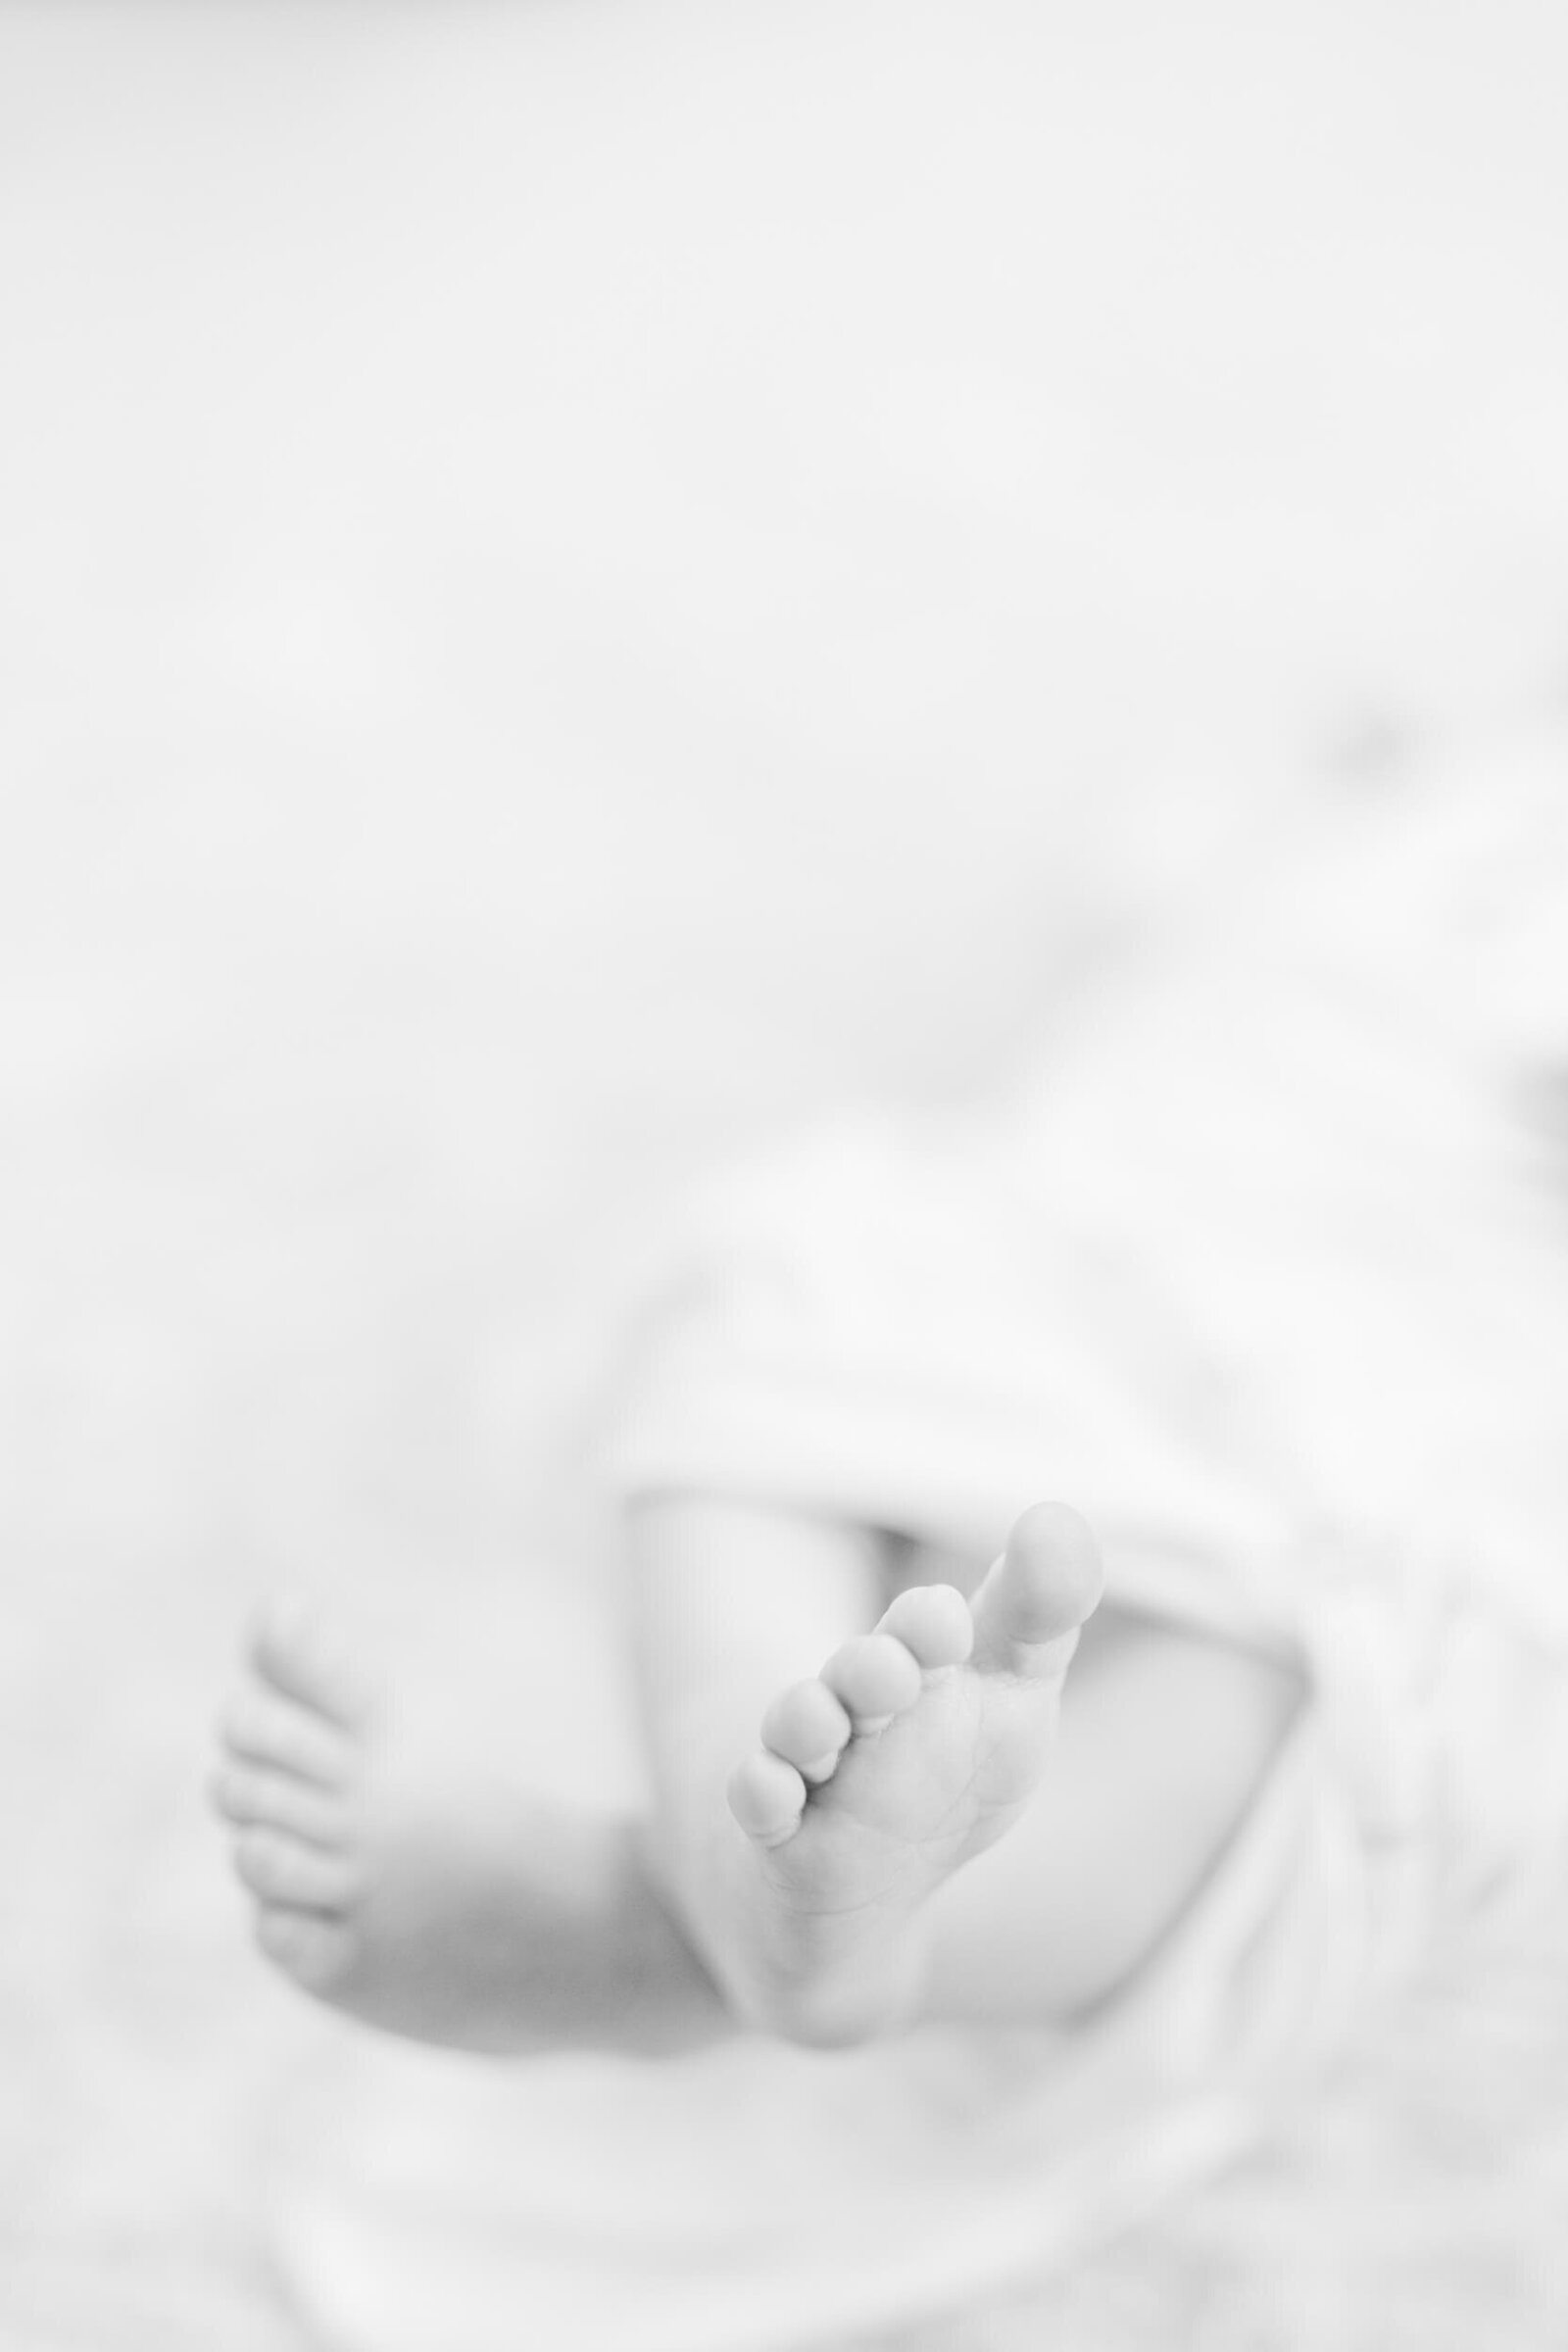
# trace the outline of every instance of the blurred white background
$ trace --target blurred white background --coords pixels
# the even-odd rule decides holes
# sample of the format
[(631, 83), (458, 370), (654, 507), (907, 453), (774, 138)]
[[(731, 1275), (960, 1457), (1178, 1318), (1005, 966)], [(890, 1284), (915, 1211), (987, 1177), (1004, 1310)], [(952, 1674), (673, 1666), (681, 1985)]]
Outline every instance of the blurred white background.
[(318, 2028), (254, 1969), (198, 1796), (205, 1731), (249, 1596), (280, 1576), (321, 1584), (397, 1637), (455, 1593), (481, 1615), (520, 1562), (585, 1544), (567, 1473), (638, 1248), (692, 1172), (847, 1097), (966, 1095), (1007, 1069), (1101, 929), (1176, 906), (1305, 797), (1368, 787), (1429, 741), (1510, 725), (1568, 687), (1568, 18), (1529, 1), (1161, 7), (1152, 0), (683, 5), (55, 7), (9, 0), (0, 27), (0, 1371), (4, 1394), (0, 1837), (9, 1886), (0, 1970), (0, 2342), (270, 2352), (294, 2341), (267, 2284), (249, 2165), (271, 2083)]

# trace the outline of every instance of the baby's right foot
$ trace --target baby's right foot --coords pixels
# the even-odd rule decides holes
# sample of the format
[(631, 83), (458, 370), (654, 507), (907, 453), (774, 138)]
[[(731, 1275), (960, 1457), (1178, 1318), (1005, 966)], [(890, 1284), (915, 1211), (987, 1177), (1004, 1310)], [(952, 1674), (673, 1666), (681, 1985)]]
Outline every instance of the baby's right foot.
[(399, 1776), (386, 1695), (297, 1610), (274, 1609), (262, 1621), (251, 1647), (247, 1677), (224, 1721), (222, 1758), (211, 1785), (215, 1807), (231, 1828), (234, 1869), (255, 1899), (256, 1937), (266, 1955), (302, 1988), (369, 2024), (445, 2046), (511, 2052), (574, 2045), (659, 2051), (708, 2039), (725, 2024), (711, 1984), (652, 1889), (632, 1822), (539, 1801), (506, 1787), (468, 1784), (436, 1795)]
[(934, 1891), (961, 1865), (996, 1841), (1020, 1816), (1044, 1765), (1078, 1631), (1099, 1600), (1102, 1581), (1093, 1541), (1080, 1518), (1057, 1505), (1041, 1505), (1023, 1517), (970, 1604), (951, 1586), (910, 1587), (896, 1598), (873, 1633), (843, 1643), (815, 1678), (785, 1690), (763, 1715), (760, 1746), (731, 1777), (730, 1808), (754, 1847), (749, 1890), (743, 1886), (737, 1942), (739, 1995), (764, 2022), (809, 2041), (858, 2040), (910, 2014), (918, 1999), (925, 1956), (924, 1912)]

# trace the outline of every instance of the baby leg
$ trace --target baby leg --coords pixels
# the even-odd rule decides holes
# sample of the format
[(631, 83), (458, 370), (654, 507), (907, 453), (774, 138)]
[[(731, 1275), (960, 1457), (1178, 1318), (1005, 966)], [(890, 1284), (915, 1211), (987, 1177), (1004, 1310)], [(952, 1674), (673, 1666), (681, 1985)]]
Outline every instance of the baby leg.
[[(694, 1941), (739, 2013), (766, 2029), (814, 2043), (853, 2042), (920, 2014), (1019, 2021), (1068, 2018), (1117, 1987), (1161, 1941), (1239, 1822), (1297, 1703), (1292, 1678), (1270, 1663), (1148, 1622), (1112, 1621), (1091, 1644), (1083, 1700), (1055, 1740), (1063, 1678), (1100, 1585), (1091, 1538), (1074, 1514), (1049, 1505), (1027, 1514), (970, 1602), (948, 1585), (905, 1590), (872, 1626), (882, 1587), (873, 1534), (692, 1497), (645, 1503), (632, 1530), (631, 1592), (658, 1814), (653, 1848)], [(813, 1676), (800, 1671), (811, 1652), (827, 1660)]]

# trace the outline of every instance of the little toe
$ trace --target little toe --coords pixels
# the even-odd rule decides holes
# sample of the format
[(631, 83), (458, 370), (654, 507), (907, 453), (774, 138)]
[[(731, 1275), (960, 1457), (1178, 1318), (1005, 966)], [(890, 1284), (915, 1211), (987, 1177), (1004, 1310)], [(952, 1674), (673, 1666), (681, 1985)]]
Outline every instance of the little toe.
[(746, 1835), (763, 1846), (777, 1845), (793, 1835), (798, 1827), (806, 1804), (807, 1784), (799, 1771), (780, 1757), (760, 1749), (741, 1762), (729, 1780), (727, 1795), (730, 1811)]
[(224, 1714), (220, 1732), (224, 1745), (232, 1757), (297, 1776), (327, 1788), (342, 1787), (352, 1776), (357, 1758), (357, 1746), (342, 1729), (264, 1685), (250, 1684), (240, 1690)]
[(957, 1589), (950, 1585), (910, 1587), (898, 1595), (880, 1620), (877, 1631), (895, 1637), (908, 1649), (925, 1672), (935, 1672), (960, 1664), (969, 1656), (974, 1642), (974, 1626), (968, 1602)]
[(265, 1902), (257, 1912), (255, 1931), (259, 1946), (271, 1961), (304, 1987), (319, 1990), (341, 1981), (347, 1974), (357, 1954), (358, 1944), (353, 1931), (340, 1922), (310, 1911)]
[(1035, 1679), (1060, 1678), (1070, 1661), (1081, 1626), (1099, 1603), (1104, 1582), (1093, 1534), (1079, 1515), (1064, 1505), (1043, 1502), (1024, 1514), (1012, 1528), (1004, 1551), (986, 1576), (973, 1603), (976, 1665)]
[(233, 1859), (237, 1875), (252, 1891), (269, 1901), (315, 1911), (334, 1912), (348, 1905), (360, 1889), (360, 1875), (356, 1865), (346, 1856), (328, 1853), (281, 1831), (266, 1828), (247, 1828), (234, 1838)]
[(852, 1732), (851, 1718), (842, 1703), (818, 1677), (793, 1685), (772, 1701), (762, 1718), (761, 1737), (765, 1747), (798, 1769), (807, 1782), (817, 1783), (829, 1778)]
[(878, 1731), (918, 1698), (921, 1687), (921, 1666), (902, 1641), (880, 1631), (848, 1640), (826, 1663), (820, 1679), (845, 1706), (857, 1736)]
[(216, 1767), (208, 1788), (214, 1810), (234, 1827), (269, 1827), (287, 1831), (326, 1849), (344, 1845), (353, 1834), (350, 1810), (339, 1797), (292, 1774), (235, 1760)]
[(273, 1601), (259, 1615), (249, 1647), (254, 1665), (267, 1682), (286, 1696), (323, 1716), (346, 1731), (361, 1729), (372, 1709), (374, 1693), (369, 1680), (305, 1603), (291, 1598)]

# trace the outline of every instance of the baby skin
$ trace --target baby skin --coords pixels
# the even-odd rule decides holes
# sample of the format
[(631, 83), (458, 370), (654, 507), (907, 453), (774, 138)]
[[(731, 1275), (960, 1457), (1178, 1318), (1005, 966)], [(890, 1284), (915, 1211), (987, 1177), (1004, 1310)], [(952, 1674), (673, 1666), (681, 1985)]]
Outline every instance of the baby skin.
[(928, 1982), (928, 1926), (933, 1895), (956, 1874), (1018, 1822), (1047, 1763), (1069, 1661), (1101, 1592), (1101, 1572), (1088, 1532), (1072, 1515), (1041, 1508), (1020, 1522), (971, 1602), (952, 1584), (912, 1586), (897, 1595), (872, 1632), (843, 1642), (816, 1675), (788, 1687), (763, 1711), (759, 1746), (737, 1766), (726, 1787), (729, 1809), (754, 1850), (728, 1867), (733, 1982), (747, 2009), (803, 2039), (851, 2042), (919, 2014)]
[[(1297, 1705), (1298, 1687), (1280, 1667), (1142, 1622), (1108, 1620), (1084, 1659), (1082, 1701), (1060, 1722), (1068, 1668), (1102, 1591), (1094, 1544), (1080, 1519), (1056, 1505), (1028, 1512), (971, 1594), (957, 1581), (907, 1582), (887, 1600), (887, 1539), (696, 1497), (652, 1503), (633, 1523), (627, 1592), (653, 1795), (642, 1818), (572, 1810), (497, 1783), (438, 1793), (405, 1770), (395, 1703), (297, 1612), (272, 1612), (258, 1630), (214, 1786), (265, 1953), (299, 1985), (365, 2022), (429, 2041), (494, 2052), (591, 2046), (659, 2055), (748, 2030), (826, 2047), (856, 2044), (927, 2017), (1064, 2020), (1115, 1988), (1154, 1947), (1223, 1847)], [(821, 1661), (813, 1674), (790, 1671), (810, 1642)]]
[(504, 1778), (432, 1780), (388, 1690), (352, 1660), (311, 1613), (291, 1603), (265, 1612), (249, 1644), (244, 1681), (224, 1713), (210, 1797), (229, 1831), (234, 1869), (253, 1899), (256, 1941), (268, 1959), (300, 1988), (368, 2025), (439, 2045), (506, 2055), (580, 2046), (657, 2054), (706, 2042), (727, 2024), (713, 1988), (642, 1868), (635, 1822), (541, 1800)]

